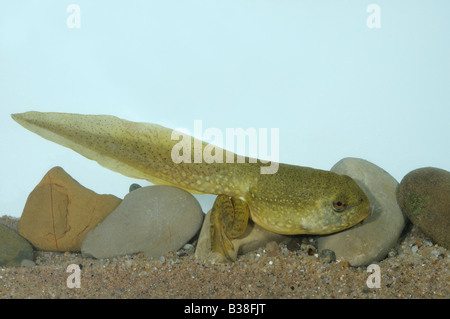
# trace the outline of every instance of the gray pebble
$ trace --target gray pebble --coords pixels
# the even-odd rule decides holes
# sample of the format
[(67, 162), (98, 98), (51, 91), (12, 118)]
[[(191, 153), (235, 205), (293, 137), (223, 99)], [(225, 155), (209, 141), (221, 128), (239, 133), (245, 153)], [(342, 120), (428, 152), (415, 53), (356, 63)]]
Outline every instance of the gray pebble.
[(86, 235), (81, 248), (82, 255), (86, 257), (107, 258), (128, 254), (143, 253), (147, 257), (158, 258), (169, 251), (176, 251), (182, 247), (198, 232), (201, 227), (204, 216), (200, 205), (193, 195), (179, 188), (168, 186), (149, 186), (137, 189), (127, 194), (121, 204), (111, 213), (106, 217), (104, 221)]
[(336, 256), (334, 251), (327, 249), (323, 249), (325, 250), (320, 251), (319, 256), (320, 260), (325, 263), (331, 263), (335, 261), (336, 260)]
[(132, 184), (131, 184), (129, 188), (129, 192), (131, 192), (137, 189), (138, 189), (142, 187), (138, 184), (134, 183)]
[(183, 247), (184, 250), (192, 250), (192, 252), (195, 248), (192, 244), (185, 244)]

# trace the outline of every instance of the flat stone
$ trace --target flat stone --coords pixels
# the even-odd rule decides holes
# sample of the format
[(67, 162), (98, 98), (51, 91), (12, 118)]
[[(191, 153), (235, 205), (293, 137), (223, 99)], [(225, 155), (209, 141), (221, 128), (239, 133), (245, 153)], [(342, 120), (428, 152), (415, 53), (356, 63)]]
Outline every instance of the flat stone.
[(34, 252), (32, 247), (30, 243), (15, 231), (4, 225), (0, 224), (0, 266), (12, 267), (13, 266), (20, 266), (23, 260), (34, 260)]
[(82, 255), (86, 257), (105, 258), (129, 254), (142, 253), (148, 257), (157, 258), (169, 251), (175, 251), (181, 248), (193, 237), (197, 234), (201, 227), (204, 216), (200, 205), (193, 195), (179, 188), (168, 186), (149, 186), (136, 189), (126, 195), (121, 204), (100, 224), (88, 233), (82, 244)]
[(82, 186), (60, 167), (53, 167), (30, 194), (19, 222), (19, 233), (35, 247), (40, 250), (59, 251), (80, 251), (82, 241), (87, 233), (97, 225), (120, 204), (122, 200), (112, 195), (100, 195)]
[(400, 206), (402, 210), (408, 217), (412, 223), (418, 226), (420, 230), (438, 244), (450, 250), (450, 172), (437, 168), (427, 167), (414, 170), (405, 175), (398, 188), (397, 197)]
[(353, 266), (365, 266), (383, 259), (396, 244), (406, 224), (407, 220), (403, 214), (397, 202), (396, 195), (396, 190), (398, 183), (391, 175), (379, 167), (363, 159), (351, 158), (345, 158), (334, 165), (331, 171), (352, 177), (366, 194), (370, 200), (372, 211), (371, 215), (357, 225), (341, 232), (325, 236), (321, 236), (317, 239), (319, 251), (326, 249), (334, 251), (337, 259), (343, 259), (349, 262)]
[[(267, 230), (254, 223), (250, 218), (248, 225), (244, 233), (237, 238), (231, 240), (234, 247), (233, 251), (229, 252), (230, 257), (235, 261), (239, 255), (242, 255), (260, 248), (265, 247), (267, 243), (272, 242), (280, 243), (289, 241), (290, 237), (275, 233)], [(195, 253), (195, 258), (199, 260), (207, 260), (217, 262), (227, 262), (228, 260), (219, 253), (211, 251), (210, 224), (210, 211), (206, 216), (199, 236)]]

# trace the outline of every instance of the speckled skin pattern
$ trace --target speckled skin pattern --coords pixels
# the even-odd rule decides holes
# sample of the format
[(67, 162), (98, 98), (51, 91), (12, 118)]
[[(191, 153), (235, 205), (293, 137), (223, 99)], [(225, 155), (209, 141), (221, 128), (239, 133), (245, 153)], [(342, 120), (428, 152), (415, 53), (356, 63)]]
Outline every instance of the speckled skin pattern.
[[(357, 224), (370, 214), (370, 205), (367, 196), (350, 177), (312, 168), (281, 164), (275, 174), (260, 174), (261, 162), (251, 163), (247, 159), (245, 163), (225, 163), (225, 151), (223, 163), (193, 163), (195, 145), (201, 144), (203, 151), (208, 144), (191, 138), (191, 163), (175, 163), (171, 156), (174, 146), (180, 142), (180, 138), (172, 140), (173, 130), (154, 124), (133, 122), (106, 115), (84, 115), (76, 114), (28, 112), (12, 115), (13, 119), (29, 130), (47, 139), (72, 149), (86, 157), (94, 160), (103, 166), (133, 178), (145, 179), (153, 183), (176, 186), (194, 193), (204, 193), (224, 195), (241, 200), (248, 204), (250, 217), (254, 222), (271, 231), (284, 234), (325, 234), (340, 231)], [(345, 203), (345, 209), (337, 212), (333, 207), (334, 202)], [(216, 152), (223, 150), (216, 147)]]

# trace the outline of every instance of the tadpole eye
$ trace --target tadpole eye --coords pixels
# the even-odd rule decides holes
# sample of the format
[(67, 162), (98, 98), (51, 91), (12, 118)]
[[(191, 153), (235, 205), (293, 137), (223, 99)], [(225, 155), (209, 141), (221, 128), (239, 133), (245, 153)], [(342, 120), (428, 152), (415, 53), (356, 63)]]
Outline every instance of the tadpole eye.
[(347, 206), (344, 202), (340, 201), (333, 201), (333, 210), (337, 212), (341, 212), (344, 211)]

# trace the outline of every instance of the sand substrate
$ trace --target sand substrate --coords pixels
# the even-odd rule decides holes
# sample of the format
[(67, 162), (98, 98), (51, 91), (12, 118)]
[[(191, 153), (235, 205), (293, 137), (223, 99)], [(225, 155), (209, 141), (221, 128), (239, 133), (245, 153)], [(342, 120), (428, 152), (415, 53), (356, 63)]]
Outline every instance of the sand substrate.
[[(367, 267), (351, 267), (344, 261), (326, 263), (310, 252), (301, 250), (289, 250), (283, 243), (274, 251), (259, 250), (239, 257), (236, 263), (222, 264), (194, 260), (194, 249), (183, 249), (177, 252), (171, 252), (156, 260), (150, 260), (141, 255), (132, 255), (100, 260), (82, 257), (80, 253), (64, 253), (36, 251), (35, 265), (27, 267), (0, 268), (0, 298), (199, 298), (225, 298), (229, 299), (268, 298), (434, 298), (446, 299), (450, 297), (449, 288), (449, 252), (442, 247), (435, 245), (414, 226), (405, 236), (392, 254), (379, 263), (381, 278), (380, 288), (368, 288), (367, 279), (372, 273), (367, 272)], [(68, 288), (67, 280), (74, 272), (67, 272), (67, 267), (73, 263), (80, 268), (80, 288)], [(0, 222), (16, 230), (19, 219), (3, 216)]]

